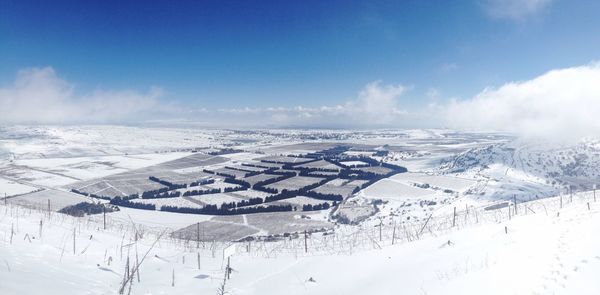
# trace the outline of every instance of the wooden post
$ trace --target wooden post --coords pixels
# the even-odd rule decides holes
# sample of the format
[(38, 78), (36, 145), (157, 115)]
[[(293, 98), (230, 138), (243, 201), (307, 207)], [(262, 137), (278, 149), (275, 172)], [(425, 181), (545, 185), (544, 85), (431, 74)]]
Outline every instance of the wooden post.
[(76, 252), (76, 230), (74, 227), (73, 232), (73, 254), (77, 253)]
[(197, 252), (197, 260), (198, 268), (200, 271), (201, 267), (201, 261), (200, 254), (201, 253)]
[(175, 281), (174, 268), (172, 271), (172, 287), (176, 286), (175, 285)]
[(517, 203), (516, 195), (513, 195), (514, 205), (514, 215), (517, 215), (518, 214)]
[(305, 253), (307, 253), (307, 232), (305, 229), (304, 234), (304, 243)]
[(105, 231), (106, 229), (106, 208), (103, 204), (103, 227)]
[(574, 202), (573, 201), (573, 197), (572, 186), (569, 186), (570, 198), (570, 203)]
[(588, 201), (587, 203), (588, 211), (591, 210), (590, 208), (590, 204)]
[(560, 196), (560, 209), (564, 208), (563, 207), (563, 204), (562, 193)]
[(51, 210), (50, 199), (48, 199), (47, 202), (47, 209), (49, 213)]
[(395, 239), (396, 226), (396, 222), (394, 220), (394, 224), (392, 238), (392, 245), (394, 245)]
[(594, 202), (596, 202), (596, 189), (597, 187), (594, 183), (594, 187), (593, 194)]
[(227, 267), (226, 272), (227, 278), (229, 281), (230, 277), (231, 270), (230, 265), (230, 257), (228, 257), (227, 263)]
[(455, 227), (456, 223), (455, 224), (456, 218), (456, 207), (454, 207), (453, 216), (452, 228), (453, 227)]
[(381, 243), (382, 240), (382, 227), (383, 223), (381, 219), (380, 218), (379, 231), (379, 239)]
[(198, 221), (197, 226), (197, 249), (199, 248), (200, 240), (200, 224)]
[(507, 234), (507, 226), (505, 226), (505, 234)]

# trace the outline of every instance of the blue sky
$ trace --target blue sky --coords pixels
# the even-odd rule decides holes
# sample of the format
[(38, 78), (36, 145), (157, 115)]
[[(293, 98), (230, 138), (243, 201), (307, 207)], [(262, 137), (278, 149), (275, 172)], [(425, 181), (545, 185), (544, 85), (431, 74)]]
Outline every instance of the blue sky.
[(22, 1), (0, 0), (0, 87), (11, 88), (20, 70), (51, 67), (52, 75), (69, 84), (70, 94), (80, 101), (94, 92), (135, 91), (145, 94), (153, 87), (161, 88), (161, 93), (156, 99), (161, 103), (212, 109), (287, 107), (303, 106), (308, 108), (341, 105), (356, 99), (369, 83), (380, 81), (380, 85), (402, 86), (404, 90), (395, 102), (404, 110), (423, 109), (427, 104), (469, 99), (488, 87), (499, 87), (506, 83), (531, 79), (553, 69), (585, 65), (598, 59), (600, 52), (600, 17), (600, 2), (585, 0), (480, 0), (448, 1)]

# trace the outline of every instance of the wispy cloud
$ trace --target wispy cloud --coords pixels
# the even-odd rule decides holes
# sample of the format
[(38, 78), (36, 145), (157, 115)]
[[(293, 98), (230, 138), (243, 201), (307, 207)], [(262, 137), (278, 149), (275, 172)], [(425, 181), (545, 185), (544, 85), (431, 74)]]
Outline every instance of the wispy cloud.
[(20, 69), (13, 84), (0, 88), (0, 109), (2, 113), (0, 117), (0, 123), (26, 123), (56, 124), (69, 123), (102, 123), (129, 122), (149, 117), (159, 108), (159, 98), (163, 91), (159, 88), (152, 88), (144, 93), (131, 90), (97, 90), (87, 94), (76, 95), (74, 86), (57, 75), (52, 67)]
[(3, 112), (0, 118), (0, 123), (9, 124), (63, 124), (132, 123), (156, 122), (163, 121), (201, 122), (207, 125), (220, 126), (321, 126), (389, 126), (395, 124), (407, 114), (400, 106), (399, 98), (409, 89), (402, 85), (386, 85), (379, 81), (369, 83), (358, 93), (356, 98), (333, 105), (310, 107), (303, 106), (285, 107), (278, 106), (262, 108), (251, 106), (235, 108), (220, 108), (216, 109), (198, 108), (191, 106), (182, 107), (175, 102), (167, 103), (161, 99), (164, 93), (160, 88), (154, 87), (145, 92), (130, 90), (98, 90), (82, 94), (76, 93), (74, 84), (60, 78), (52, 67), (21, 69), (13, 83), (0, 88), (0, 108)]
[(380, 81), (374, 81), (364, 86), (355, 99), (351, 99), (335, 105), (312, 107), (299, 106), (291, 107), (276, 107), (256, 108), (252, 107), (232, 108), (222, 108), (217, 110), (218, 113), (230, 115), (232, 120), (245, 121), (253, 123), (260, 122), (264, 124), (279, 125), (314, 126), (389, 126), (398, 123), (407, 115), (407, 111), (401, 108), (399, 99), (409, 88), (402, 85), (385, 85)]
[(485, 13), (490, 17), (494, 19), (503, 19), (515, 21), (521, 21), (526, 19), (539, 13), (544, 9), (549, 6), (552, 0), (481, 0), (480, 3)]
[(587, 65), (563, 69), (554, 70), (527, 81), (508, 83), (498, 88), (490, 88), (486, 89), (471, 99), (462, 101), (455, 101), (443, 108), (447, 124), (453, 127), (473, 129), (486, 129), (513, 132), (528, 137), (537, 137), (560, 140), (572, 140), (587, 136), (598, 136), (600, 132), (600, 73), (600, 63), (594, 63)]

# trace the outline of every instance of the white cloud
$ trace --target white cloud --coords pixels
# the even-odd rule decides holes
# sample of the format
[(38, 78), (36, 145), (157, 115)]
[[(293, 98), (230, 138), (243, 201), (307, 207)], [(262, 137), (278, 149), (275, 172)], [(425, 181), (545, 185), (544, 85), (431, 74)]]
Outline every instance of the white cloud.
[(504, 19), (521, 21), (540, 12), (550, 4), (551, 0), (482, 0), (481, 4), (487, 15), (494, 19)]
[(151, 116), (159, 106), (159, 98), (163, 92), (158, 88), (152, 88), (146, 93), (129, 90), (110, 91), (100, 90), (84, 95), (76, 95), (72, 84), (58, 77), (52, 67), (19, 70), (14, 84), (0, 88), (0, 109), (2, 113), (0, 117), (0, 123), (36, 123), (51, 124), (74, 123), (99, 123), (130, 122)]
[(357, 98), (349, 100), (340, 104), (328, 106), (310, 107), (299, 106), (293, 107), (275, 107), (259, 108), (245, 107), (239, 108), (217, 109), (219, 113), (232, 116), (230, 121), (234, 121), (278, 125), (319, 126), (392, 126), (400, 121), (406, 116), (407, 112), (400, 108), (399, 98), (409, 89), (402, 85), (383, 85), (381, 81), (374, 81), (366, 85), (358, 94)]
[(561, 140), (572, 140), (587, 136), (598, 136), (600, 132), (600, 63), (594, 63), (584, 66), (554, 70), (528, 81), (508, 83), (498, 88), (492, 88), (486, 89), (470, 100), (452, 102), (445, 109), (444, 113), (448, 124), (452, 127), (474, 129), (484, 129), (513, 132), (525, 136)]

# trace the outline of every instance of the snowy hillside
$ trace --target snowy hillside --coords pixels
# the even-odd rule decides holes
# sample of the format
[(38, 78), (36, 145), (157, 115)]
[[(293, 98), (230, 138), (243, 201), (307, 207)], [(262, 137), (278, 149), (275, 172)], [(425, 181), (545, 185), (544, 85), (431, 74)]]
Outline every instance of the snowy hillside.
[(577, 189), (590, 189), (600, 180), (600, 141), (589, 139), (574, 145), (560, 145), (543, 142), (527, 142), (517, 141), (474, 148), (443, 160), (436, 171), (475, 178), (486, 184), (470, 192), (474, 195), (484, 196), (488, 199), (509, 198), (515, 195), (524, 199), (534, 199), (538, 197), (553, 195), (559, 192), (564, 192), (570, 188)]
[[(452, 222), (452, 216), (440, 215), (425, 223), (408, 224), (397, 228), (385, 227), (380, 237), (377, 228), (353, 231), (342, 229), (331, 236), (308, 236), (306, 254), (304, 240), (242, 243), (236, 244), (231, 259), (232, 274), (225, 284), (227, 294), (406, 294), (599, 294), (600, 284), (595, 278), (600, 270), (600, 240), (594, 233), (600, 231), (600, 203), (595, 203), (591, 192), (576, 194), (572, 201), (563, 197), (563, 209), (558, 197), (493, 210), (473, 209), (462, 213)], [(77, 218), (55, 213), (26, 209), (8, 204), (0, 206), (0, 220), (1, 294), (118, 294), (124, 277), (129, 283), (123, 289), (123, 293), (140, 294), (216, 294), (222, 287), (227, 262), (223, 257), (225, 244), (187, 242), (170, 238), (167, 233), (135, 225), (116, 222), (109, 217), (106, 231), (98, 218)], [(140, 262), (139, 273), (135, 269)]]

